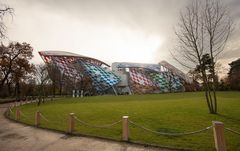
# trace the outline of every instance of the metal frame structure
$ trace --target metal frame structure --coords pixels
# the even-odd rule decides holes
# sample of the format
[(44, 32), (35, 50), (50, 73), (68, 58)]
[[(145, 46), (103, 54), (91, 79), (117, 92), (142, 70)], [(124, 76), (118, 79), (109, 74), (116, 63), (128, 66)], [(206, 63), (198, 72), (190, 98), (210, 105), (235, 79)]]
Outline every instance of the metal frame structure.
[[(107, 64), (97, 59), (71, 53), (59, 51), (41, 51), (39, 53), (42, 58), (46, 64), (52, 64), (56, 66), (60, 71), (62, 73), (66, 76), (73, 78), (73, 79), (78, 81), (83, 84), (85, 78), (87, 77), (89, 80), (90, 84), (92, 88), (92, 92), (88, 92), (88, 94), (90, 93), (93, 95), (97, 95), (106, 94), (109, 89), (113, 89), (113, 92), (116, 92), (114, 88), (115, 85), (120, 82), (120, 78), (115, 75), (114, 73), (109, 70), (107, 70), (107, 68), (111, 67)], [(75, 90), (74, 92), (79, 92), (79, 90)]]
[[(184, 82), (191, 83), (191, 79), (182, 72), (176, 68), (165, 61), (163, 61), (158, 64), (142, 64), (138, 63), (116, 62), (112, 64), (112, 70), (110, 70), (109, 65), (97, 59), (76, 54), (62, 51), (40, 51), (39, 53), (42, 58), (46, 64), (54, 64), (59, 70), (63, 75), (75, 79), (73, 80), (81, 81), (80, 84), (86, 78), (91, 80), (87, 82), (89, 82), (94, 92), (91, 94), (96, 95), (108, 94), (110, 91), (116, 95), (119, 94), (141, 94), (152, 93), (171, 92), (175, 92), (184, 91)], [(80, 92), (77, 89), (76, 92)]]

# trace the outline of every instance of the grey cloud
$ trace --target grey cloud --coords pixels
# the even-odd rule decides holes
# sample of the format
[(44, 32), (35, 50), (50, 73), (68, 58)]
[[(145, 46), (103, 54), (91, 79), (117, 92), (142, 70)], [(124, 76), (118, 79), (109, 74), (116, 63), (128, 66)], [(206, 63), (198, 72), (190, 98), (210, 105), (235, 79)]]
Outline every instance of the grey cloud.
[(73, 17), (79, 18), (83, 17), (94, 23), (102, 23), (102, 22), (106, 23), (114, 21), (120, 23), (125, 24), (131, 28), (145, 31), (150, 32), (158, 32), (161, 28), (163, 32), (170, 27), (175, 21), (178, 16), (179, 11), (185, 4), (189, 0), (181, 0), (181, 2), (178, 0), (170, 0), (166, 2), (165, 0), (120, 0), (122, 1), (116, 0), (90, 0), (86, 1), (80, 0), (44, 0), (38, 1), (30, 0), (25, 2), (32, 6), (40, 6), (45, 7), (48, 11), (63, 12), (68, 14)]
[(220, 59), (229, 59), (236, 58), (240, 57), (240, 47), (238, 47), (238, 48), (227, 51), (225, 51), (225, 52), (221, 54)]
[[(179, 15), (179, 11), (184, 8), (185, 5), (191, 1), (191, 0), (134, 0), (38, 0), (40, 1), (32, 0), (23, 0), (22, 2), (31, 7), (43, 7), (47, 10), (45, 11), (68, 14), (71, 17), (75, 17), (80, 19), (85, 19), (92, 23), (110, 23), (114, 22), (128, 26), (133, 29), (137, 29), (152, 33), (161, 31), (164, 35), (169, 35), (169, 32), (172, 32), (172, 27), (176, 24)], [(239, 19), (240, 15), (240, 0), (225, 0), (226, 4), (228, 4), (231, 9), (233, 13), (234, 18)]]
[[(21, 0), (18, 4), (24, 5), (26, 10), (30, 7), (38, 8), (40, 7), (47, 13), (53, 13), (61, 15), (65, 15), (80, 21), (82, 20), (86, 21), (90, 24), (98, 26), (100, 24), (106, 25), (119, 24), (127, 27), (131, 30), (138, 30), (142, 32), (147, 36), (153, 34), (159, 35), (165, 37), (165, 43), (161, 46), (156, 54), (154, 59), (157, 61), (163, 60), (167, 58), (171, 58), (169, 51), (172, 47), (173, 43), (172, 39), (174, 36), (174, 26), (177, 24), (180, 10), (184, 8), (187, 3), (191, 2), (191, 0)], [(229, 40), (232, 43), (234, 47), (238, 47), (235, 41), (240, 41), (240, 0), (223, 0), (229, 7), (232, 15), (235, 22), (235, 29), (232, 35)], [(228, 49), (227, 53), (224, 57), (230, 58), (236, 56), (236, 53), (240, 58), (239, 49)]]

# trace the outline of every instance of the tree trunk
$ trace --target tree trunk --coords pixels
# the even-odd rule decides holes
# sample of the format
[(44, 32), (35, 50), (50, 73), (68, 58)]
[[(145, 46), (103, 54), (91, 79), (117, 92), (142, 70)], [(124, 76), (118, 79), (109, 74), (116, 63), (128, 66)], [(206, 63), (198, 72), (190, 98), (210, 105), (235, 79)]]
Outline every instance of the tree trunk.
[(207, 78), (206, 73), (202, 68), (201, 70), (203, 71), (201, 71), (203, 79), (204, 88), (206, 101), (209, 109), (209, 111), (212, 115), (214, 113), (213, 109), (212, 98), (210, 92), (210, 90)]
[(56, 89), (56, 84), (54, 80), (53, 82), (53, 97), (55, 97)]
[(216, 115), (217, 111), (217, 103), (216, 90), (217, 81), (215, 75), (215, 70), (214, 68), (212, 73), (213, 75), (213, 89), (214, 103), (214, 112)]
[(12, 94), (11, 88), (11, 84), (8, 79), (7, 82), (8, 94), (10, 97)]

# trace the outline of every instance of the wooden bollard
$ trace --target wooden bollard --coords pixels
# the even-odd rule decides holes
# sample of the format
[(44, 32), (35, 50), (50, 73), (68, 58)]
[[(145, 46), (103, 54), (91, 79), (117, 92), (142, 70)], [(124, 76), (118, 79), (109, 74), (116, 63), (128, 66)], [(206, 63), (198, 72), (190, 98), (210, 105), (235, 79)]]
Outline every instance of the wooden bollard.
[(217, 151), (227, 151), (226, 144), (224, 136), (224, 124), (222, 122), (216, 121), (211, 122), (213, 123), (213, 129), (214, 135), (215, 147)]
[(124, 141), (128, 141), (129, 137), (129, 133), (128, 120), (128, 116), (123, 116), (122, 119), (122, 140)]
[(40, 112), (38, 110), (35, 114), (35, 126), (39, 126), (40, 124)]
[(20, 119), (20, 109), (18, 108), (16, 108), (16, 114), (15, 118), (18, 122)]
[(69, 113), (68, 126), (68, 132), (71, 133), (74, 131), (75, 122), (74, 118), (75, 114), (73, 113)]

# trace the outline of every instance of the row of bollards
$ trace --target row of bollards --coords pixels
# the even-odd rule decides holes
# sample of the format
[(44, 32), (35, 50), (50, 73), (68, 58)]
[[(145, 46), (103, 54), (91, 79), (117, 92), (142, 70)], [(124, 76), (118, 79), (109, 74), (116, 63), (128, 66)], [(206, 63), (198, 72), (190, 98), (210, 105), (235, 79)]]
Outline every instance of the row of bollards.
[(20, 106), (25, 104), (37, 102), (34, 100), (29, 100), (27, 101), (20, 101), (18, 102), (16, 101), (10, 106), (15, 107)]
[[(123, 116), (122, 119), (122, 140), (124, 141), (128, 141), (129, 139), (129, 128), (128, 124), (129, 126), (128, 120), (128, 116)], [(72, 133), (74, 132), (75, 122), (75, 114), (73, 113), (69, 113), (68, 126), (68, 133)]]
[[(215, 145), (216, 150), (219, 151), (226, 151), (226, 144), (224, 136), (224, 125), (222, 122), (216, 121), (214, 121), (212, 122), (213, 126), (213, 130)], [(129, 141), (129, 125), (128, 116), (123, 116), (122, 119), (122, 140), (125, 141)], [(68, 118), (68, 130), (67, 132), (71, 134), (72, 133), (74, 132), (75, 126), (75, 114), (73, 113), (69, 113)], [(37, 111), (35, 114), (35, 126), (39, 127), (41, 119), (41, 115), (40, 111)], [(16, 108), (15, 117), (15, 118), (18, 122), (20, 120), (21, 112), (19, 108)]]

